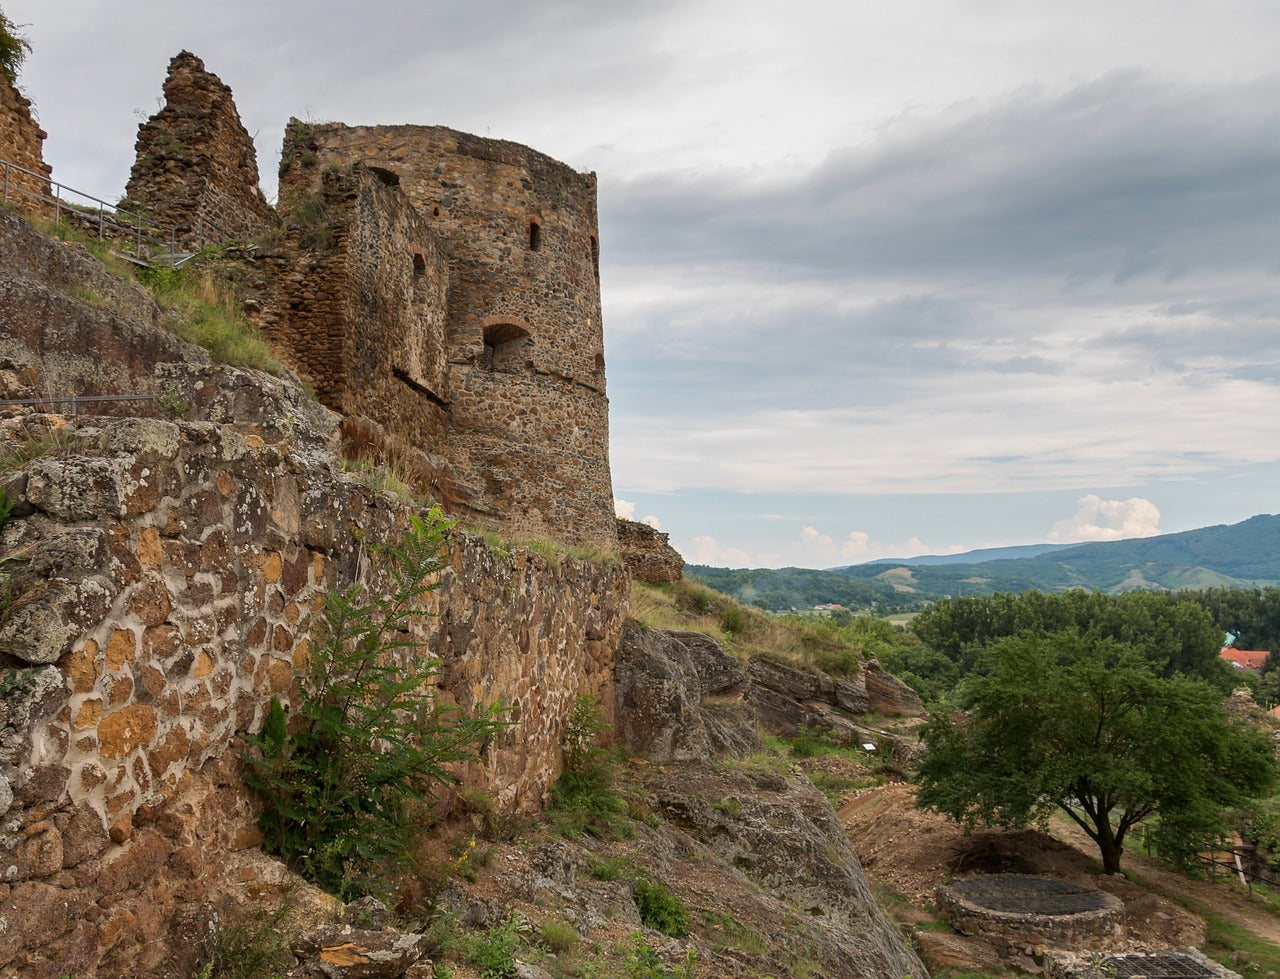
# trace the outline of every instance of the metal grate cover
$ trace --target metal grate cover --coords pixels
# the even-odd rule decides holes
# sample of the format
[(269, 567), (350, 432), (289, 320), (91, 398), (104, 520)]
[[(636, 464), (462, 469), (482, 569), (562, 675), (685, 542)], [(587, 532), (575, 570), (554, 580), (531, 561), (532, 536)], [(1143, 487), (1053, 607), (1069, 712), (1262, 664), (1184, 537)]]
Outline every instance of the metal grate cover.
[(1215, 975), (1214, 971), (1203, 963), (1187, 955), (1178, 953), (1119, 955), (1108, 958), (1103, 967), (1109, 973), (1114, 966), (1114, 975), (1119, 979), (1141, 976), (1147, 979), (1210, 979)]
[(952, 886), (955, 891), (973, 903), (994, 911), (1027, 914), (1064, 915), (1100, 910), (1106, 906), (1103, 895), (1095, 890), (1055, 879), (1014, 875), (995, 875), (965, 879), (955, 882)]

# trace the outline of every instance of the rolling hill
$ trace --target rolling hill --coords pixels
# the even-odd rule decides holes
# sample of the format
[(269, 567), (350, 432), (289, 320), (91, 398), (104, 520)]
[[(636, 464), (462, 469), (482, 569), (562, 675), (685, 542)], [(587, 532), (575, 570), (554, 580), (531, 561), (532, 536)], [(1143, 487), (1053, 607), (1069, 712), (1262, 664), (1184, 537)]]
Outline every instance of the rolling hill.
[(1280, 585), (1280, 515), (1257, 515), (1234, 525), (1220, 525), (1148, 538), (1069, 545), (987, 549), (959, 555), (876, 562), (835, 569), (727, 569), (687, 564), (687, 576), (747, 603), (773, 610), (837, 603), (854, 610), (874, 608), (883, 612), (917, 607), (941, 597), (1036, 590), (1048, 592), (1077, 588), (1113, 593), (1134, 589), (1169, 590)]

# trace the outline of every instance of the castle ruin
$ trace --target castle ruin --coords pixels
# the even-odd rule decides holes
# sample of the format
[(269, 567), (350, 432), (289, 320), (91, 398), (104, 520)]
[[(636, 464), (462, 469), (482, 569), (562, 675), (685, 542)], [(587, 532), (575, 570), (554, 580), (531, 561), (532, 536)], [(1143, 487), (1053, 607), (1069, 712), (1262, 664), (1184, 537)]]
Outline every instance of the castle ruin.
[[(245, 309), (281, 357), (314, 387), (322, 403), (344, 415), (349, 440), (407, 445), (428, 492), (467, 522), (517, 536), (544, 537), (613, 551), (617, 540), (610, 478), (595, 179), (524, 146), (431, 126), (351, 126), (290, 121), (284, 139), (278, 212), (286, 231), (256, 256), (262, 289)], [(258, 205), (255, 154), (227, 88), (185, 51), (170, 63), (164, 108), (141, 127), (128, 198), (179, 229), (221, 221), (247, 237), (270, 229), (269, 214)]]

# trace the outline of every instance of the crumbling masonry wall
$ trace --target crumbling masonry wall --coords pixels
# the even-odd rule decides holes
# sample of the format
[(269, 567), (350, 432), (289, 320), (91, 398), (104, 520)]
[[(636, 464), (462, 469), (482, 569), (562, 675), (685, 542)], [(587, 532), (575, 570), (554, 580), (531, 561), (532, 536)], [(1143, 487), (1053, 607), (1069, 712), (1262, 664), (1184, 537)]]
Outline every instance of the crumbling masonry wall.
[(245, 216), (235, 227), (278, 229), (260, 239), (265, 283), (247, 311), (286, 361), (304, 375), (327, 405), (351, 418), (354, 429), (383, 432), (414, 451), (426, 488), (467, 522), (515, 536), (547, 537), (612, 551), (616, 545), (608, 454), (608, 419), (598, 270), (599, 252), (594, 174), (580, 172), (526, 147), (431, 126), (352, 127), (290, 121), (282, 148), (279, 216), (261, 204), (253, 146), (241, 124), (229, 89), (187, 51), (170, 63), (164, 108), (140, 128), (129, 195), (159, 220), (189, 230), (199, 228), (213, 201)]
[(669, 535), (643, 523), (619, 518), (616, 523), (620, 555), (635, 580), (648, 583), (675, 582), (683, 579), (683, 557), (669, 543)]
[(51, 191), (50, 180), (51, 168), (43, 159), (43, 142), (48, 135), (37, 123), (32, 114), (32, 103), (0, 73), (0, 158), (32, 173), (23, 173), (16, 170), (0, 173), (0, 180), (7, 180), (9, 186), (4, 201), (26, 212), (42, 216), (51, 216), (51, 208), (29, 195), (49, 198)]
[[(294, 216), (326, 192), (332, 173), (364, 163), (413, 205), (447, 265), (448, 276), (442, 349), (447, 359), (438, 391), (434, 375), (421, 387), (440, 400), (443, 440), (418, 445), (447, 459), (449, 495), (477, 523), (520, 535), (537, 535), (611, 548), (616, 538), (608, 457), (608, 426), (598, 274), (598, 241), (594, 175), (581, 173), (523, 146), (428, 126), (349, 127), (338, 124), (310, 125), (294, 122), (287, 128), (282, 158), (281, 207)], [(361, 261), (402, 262), (413, 244), (403, 241), (350, 258), (349, 268)], [(359, 346), (367, 316), (348, 324)], [(399, 401), (410, 406), (415, 398), (402, 390)], [(424, 249), (428, 277), (436, 270)], [(367, 214), (359, 215), (365, 227), (373, 226)]]
[(255, 147), (242, 124), (229, 87), (205, 69), (202, 60), (184, 50), (171, 60), (164, 85), (165, 106), (138, 129), (136, 160), (127, 188), (128, 201), (162, 226), (175, 228), (180, 239), (189, 235), (215, 241), (254, 235), (275, 224), (274, 215), (258, 187), (259, 178)]
[[(282, 358), (307, 378), (325, 405), (342, 414), (370, 419), (425, 452), (444, 448), (447, 428), (445, 325), (448, 269), (433, 237), (412, 205), (376, 171), (358, 166), (321, 173), (305, 200), (297, 202), (282, 246), (265, 250), (259, 261), (268, 281), (252, 317)], [(443, 502), (452, 502), (450, 493), (442, 493)]]
[[(207, 901), (212, 879), (225, 872), (252, 873), (240, 857), (260, 842), (252, 799), (240, 784), (235, 753), (243, 735), (256, 729), (273, 694), (293, 703), (309, 653), (309, 632), (325, 593), (371, 574), (362, 547), (387, 540), (405, 526), (407, 510), (393, 498), (342, 475), (334, 456), (337, 420), (286, 383), (243, 371), (173, 365), (166, 380), (192, 393), (192, 421), (80, 419), (66, 429), (67, 453), (36, 459), (6, 486), (20, 516), (3, 528), (3, 556), (25, 555), (15, 603), (0, 623), (0, 651), (10, 665), (0, 727), (0, 919), (5, 931), (0, 971), (32, 976), (72, 974), (156, 974), (185, 940), (175, 935), (175, 910)], [(564, 720), (579, 693), (610, 699), (612, 655), (626, 610), (629, 579), (622, 566), (490, 550), (480, 539), (457, 536), (438, 590), (428, 594), (422, 638), (444, 661), (440, 697), (468, 708), (495, 702), (515, 706), (516, 725), (496, 738), (482, 763), (464, 774), (504, 812), (536, 809), (559, 771)]]

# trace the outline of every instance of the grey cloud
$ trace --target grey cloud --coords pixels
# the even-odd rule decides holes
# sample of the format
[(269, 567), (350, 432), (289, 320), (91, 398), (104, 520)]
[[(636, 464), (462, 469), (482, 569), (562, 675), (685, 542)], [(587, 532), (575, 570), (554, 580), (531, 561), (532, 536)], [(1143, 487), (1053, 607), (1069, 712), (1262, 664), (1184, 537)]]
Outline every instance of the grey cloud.
[(654, 255), (663, 249), (673, 262), (727, 259), (822, 276), (1032, 274), (1125, 282), (1142, 275), (1178, 276), (1206, 268), (1273, 265), (1277, 234), (1273, 218), (1280, 209), (1280, 76), (1232, 86), (1188, 89), (1131, 72), (1113, 74), (1055, 97), (1029, 90), (980, 113), (964, 105), (937, 119), (896, 124), (876, 148), (839, 151), (817, 170), (762, 187), (732, 173), (694, 178), (658, 174), (611, 192), (609, 217), (632, 231), (621, 247)]

